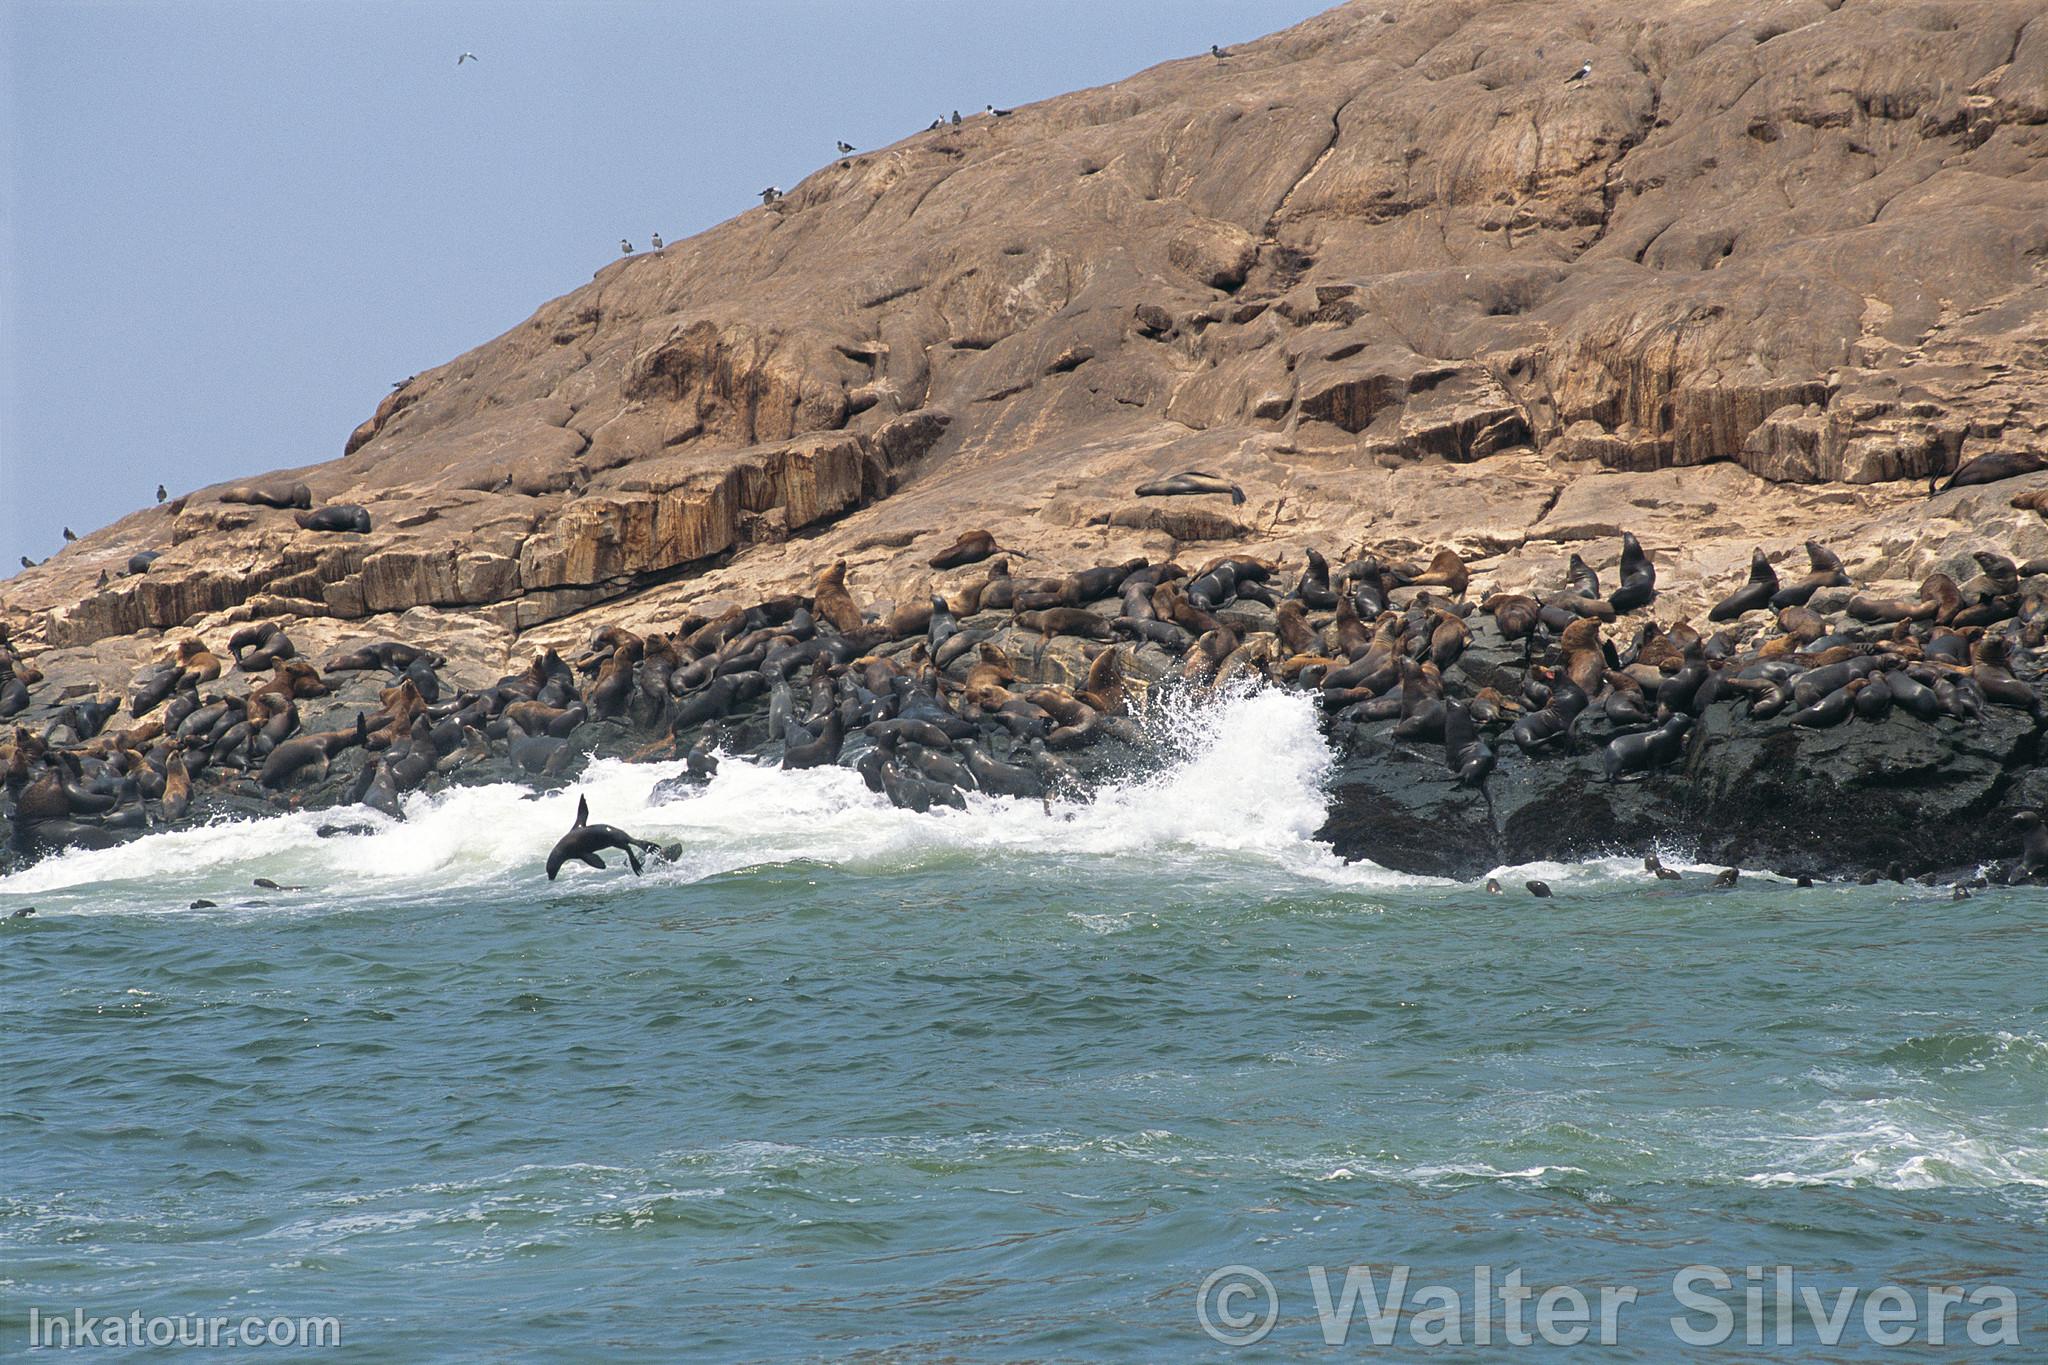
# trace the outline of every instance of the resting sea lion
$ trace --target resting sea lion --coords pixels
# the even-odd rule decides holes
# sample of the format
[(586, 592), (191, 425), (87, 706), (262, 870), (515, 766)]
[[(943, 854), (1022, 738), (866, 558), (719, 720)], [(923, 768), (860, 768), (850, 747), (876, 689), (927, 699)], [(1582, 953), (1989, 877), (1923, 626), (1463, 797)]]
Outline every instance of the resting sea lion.
[(366, 533), (372, 529), (370, 516), (362, 506), (350, 504), (331, 504), (314, 511), (295, 512), (295, 521), (303, 529), (326, 532), (336, 531)]
[(1243, 488), (1216, 475), (1200, 471), (1184, 471), (1175, 475), (1141, 484), (1135, 490), (1135, 496), (1152, 497), (1229, 493), (1234, 506), (1246, 501)]
[(984, 529), (965, 532), (958, 537), (953, 545), (927, 561), (929, 567), (936, 569), (950, 569), (980, 562), (989, 558), (1000, 550), (992, 533)]
[(265, 484), (237, 486), (220, 495), (220, 502), (284, 508), (311, 509), (311, 491), (306, 483), (300, 481), (291, 483), (276, 482)]

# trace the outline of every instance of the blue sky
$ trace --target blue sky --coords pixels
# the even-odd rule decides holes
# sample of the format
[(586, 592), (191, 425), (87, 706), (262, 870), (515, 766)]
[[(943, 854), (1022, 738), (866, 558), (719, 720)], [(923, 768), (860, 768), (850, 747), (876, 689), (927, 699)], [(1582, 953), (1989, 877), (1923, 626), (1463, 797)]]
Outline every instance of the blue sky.
[(613, 258), (619, 237), (680, 239), (747, 208), (762, 184), (790, 185), (830, 157), (836, 138), (871, 148), (921, 128), (941, 111), (1014, 104), (1113, 80), (1159, 61), (1258, 36), (1326, 9), (1329, 0), (1039, 0), (1035, 3), (786, 2), (330, 3), (325, 0), (0, 0), (0, 566), (55, 552), (66, 523), (82, 534), (148, 502), (159, 479), (175, 493), (238, 475), (339, 456), (344, 439), (395, 381), (500, 334)]

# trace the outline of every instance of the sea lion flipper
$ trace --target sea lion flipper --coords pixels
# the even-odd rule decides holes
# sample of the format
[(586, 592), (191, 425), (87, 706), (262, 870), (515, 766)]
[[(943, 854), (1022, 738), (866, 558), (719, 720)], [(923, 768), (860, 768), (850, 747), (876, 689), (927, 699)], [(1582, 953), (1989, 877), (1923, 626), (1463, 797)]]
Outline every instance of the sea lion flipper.
[(629, 864), (636, 877), (642, 875), (642, 864), (637, 850), (630, 843), (626, 848)]
[(579, 802), (576, 815), (572, 828), (578, 828), (584, 826), (588, 819), (587, 798), (579, 795)]
[(580, 860), (589, 866), (601, 870), (605, 868), (606, 864), (600, 855), (593, 850), (580, 855)]

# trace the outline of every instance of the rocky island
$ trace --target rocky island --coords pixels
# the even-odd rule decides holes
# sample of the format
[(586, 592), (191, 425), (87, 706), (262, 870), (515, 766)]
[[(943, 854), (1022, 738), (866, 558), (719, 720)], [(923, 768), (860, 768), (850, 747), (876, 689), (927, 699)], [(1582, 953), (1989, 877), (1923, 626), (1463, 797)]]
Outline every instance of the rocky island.
[(393, 389), (326, 461), (279, 451), (280, 469), (166, 498), (0, 583), (0, 754), (9, 860), (229, 815), (358, 802), (397, 814), (407, 793), (463, 781), (567, 782), (590, 754), (689, 759), (688, 782), (734, 752), (797, 766), (844, 762), (899, 806), (1066, 793), (1146, 761), (1146, 714), (1167, 691), (1276, 685), (1313, 697), (1337, 754), (1326, 837), (1344, 856), (1461, 878), (1507, 863), (1669, 845), (1802, 877), (2048, 870), (2040, 676), (2048, 597), (2048, 27), (2035, 3), (1569, 3), (1349, 4), (1272, 37), (851, 155), (698, 237), (615, 261), (510, 332)]

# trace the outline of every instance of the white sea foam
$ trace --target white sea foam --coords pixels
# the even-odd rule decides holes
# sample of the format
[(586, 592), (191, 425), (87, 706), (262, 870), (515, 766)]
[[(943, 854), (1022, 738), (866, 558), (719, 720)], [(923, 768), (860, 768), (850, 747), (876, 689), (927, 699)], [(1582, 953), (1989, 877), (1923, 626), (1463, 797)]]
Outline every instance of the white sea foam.
[[(682, 771), (680, 763), (593, 762), (572, 788), (538, 796), (515, 784), (469, 787), (408, 799), (403, 822), (361, 809), (304, 812), (146, 836), (113, 849), (67, 852), (0, 880), (0, 897), (37, 897), (45, 913), (184, 909), (192, 899), (263, 895), (266, 908), (327, 908), (484, 887), (506, 877), (537, 881), (548, 848), (570, 825), (578, 796), (589, 799), (592, 818), (683, 849), (676, 865), (649, 867), (649, 878), (685, 882), (750, 868), (810, 860), (862, 870), (885, 870), (968, 856), (1142, 857), (1174, 871), (1225, 861), (1291, 878), (1362, 889), (1430, 884), (1362, 862), (1346, 864), (1313, 838), (1326, 816), (1322, 783), (1333, 760), (1308, 697), (1262, 690), (1164, 710), (1152, 723), (1178, 758), (1153, 774), (1106, 786), (1084, 801), (1030, 801), (972, 795), (968, 808), (919, 814), (893, 808), (847, 767), (790, 772), (726, 757), (712, 783), (670, 802), (652, 800), (655, 784)], [(623, 871), (623, 859), (609, 855), (609, 874), (572, 867), (552, 891), (599, 894)], [(254, 875), (308, 888), (302, 893), (254, 893), (248, 886)], [(362, 824), (369, 832), (317, 838), (322, 824)]]

